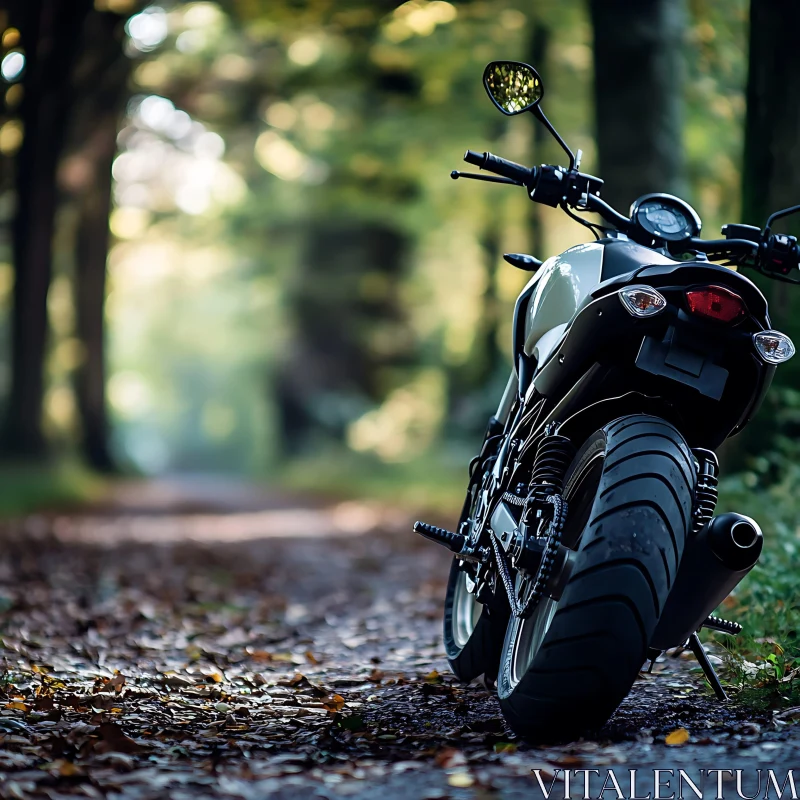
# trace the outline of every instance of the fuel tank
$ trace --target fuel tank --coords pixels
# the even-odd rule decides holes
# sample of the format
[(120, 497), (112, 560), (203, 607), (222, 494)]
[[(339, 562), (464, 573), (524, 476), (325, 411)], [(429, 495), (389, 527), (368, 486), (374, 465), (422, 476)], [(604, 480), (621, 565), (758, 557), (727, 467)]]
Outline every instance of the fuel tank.
[[(559, 255), (548, 259), (537, 272), (523, 291), (523, 295), (530, 293), (524, 313), (524, 353), (534, 357), (538, 363), (542, 364), (558, 341), (583, 300), (601, 280), (604, 245), (597, 243), (587, 243), (570, 248)], [(539, 345), (540, 339), (546, 336), (545, 340)]]
[(545, 362), (562, 337), (568, 325), (583, 301), (601, 281), (626, 273), (645, 265), (678, 264), (676, 260), (623, 238), (617, 238), (577, 245), (545, 261), (519, 296), (515, 318), (515, 349), (534, 359), (539, 366)]

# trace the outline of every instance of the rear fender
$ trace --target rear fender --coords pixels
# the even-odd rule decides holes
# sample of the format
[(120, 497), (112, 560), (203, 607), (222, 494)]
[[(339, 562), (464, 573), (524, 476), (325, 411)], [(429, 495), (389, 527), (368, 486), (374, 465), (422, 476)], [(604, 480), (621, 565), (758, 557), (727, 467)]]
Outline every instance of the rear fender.
[(568, 417), (559, 427), (558, 433), (567, 437), (578, 446), (598, 430), (617, 419), (626, 416), (638, 414), (647, 414), (664, 419), (680, 430), (682, 422), (680, 412), (662, 398), (650, 396), (639, 392), (631, 391), (620, 396), (600, 400), (591, 404)]

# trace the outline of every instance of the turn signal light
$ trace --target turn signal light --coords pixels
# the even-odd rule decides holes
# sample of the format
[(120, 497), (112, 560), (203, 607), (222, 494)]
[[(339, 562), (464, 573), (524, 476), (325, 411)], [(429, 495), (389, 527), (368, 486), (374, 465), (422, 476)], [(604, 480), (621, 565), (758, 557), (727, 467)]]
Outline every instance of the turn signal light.
[(644, 285), (626, 287), (619, 292), (619, 296), (623, 305), (632, 316), (643, 318), (652, 316), (664, 310), (666, 306), (666, 300), (661, 294), (651, 287)]
[(741, 297), (726, 288), (718, 286), (710, 286), (693, 290), (685, 292), (690, 313), (725, 323), (733, 323), (739, 319), (747, 313), (747, 309)]
[(790, 338), (784, 334), (773, 330), (766, 330), (753, 335), (754, 344), (758, 352), (764, 361), (770, 364), (780, 364), (790, 359), (795, 353), (795, 348)]

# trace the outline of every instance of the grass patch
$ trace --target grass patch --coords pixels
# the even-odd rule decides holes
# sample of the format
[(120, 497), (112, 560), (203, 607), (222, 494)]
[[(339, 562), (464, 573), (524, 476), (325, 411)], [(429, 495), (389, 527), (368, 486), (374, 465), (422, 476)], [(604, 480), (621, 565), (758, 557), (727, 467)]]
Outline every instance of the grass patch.
[(8, 518), (33, 512), (71, 506), (97, 498), (103, 490), (104, 481), (86, 468), (71, 462), (44, 464), (9, 462), (0, 462), (0, 518)]
[(800, 516), (795, 492), (800, 478), (800, 468), (792, 462), (779, 483), (766, 486), (760, 483), (757, 474), (745, 472), (722, 481), (718, 512), (737, 511), (753, 517), (761, 525), (764, 535), (764, 550), (758, 564), (719, 609), (720, 616), (737, 620), (745, 630), (737, 637), (708, 633), (708, 638), (719, 643), (727, 652), (726, 677), (738, 690), (738, 698), (757, 708), (775, 708), (800, 704), (800, 571), (797, 566), (800, 553)]

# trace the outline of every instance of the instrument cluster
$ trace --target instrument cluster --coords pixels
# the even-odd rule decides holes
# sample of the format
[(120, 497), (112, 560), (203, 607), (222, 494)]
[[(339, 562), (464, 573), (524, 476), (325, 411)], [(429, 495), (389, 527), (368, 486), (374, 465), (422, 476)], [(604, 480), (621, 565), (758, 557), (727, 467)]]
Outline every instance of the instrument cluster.
[(631, 207), (631, 221), (652, 237), (667, 242), (679, 242), (699, 235), (701, 228), (701, 221), (695, 210), (680, 198), (668, 194), (658, 193), (645, 195), (637, 199)]

